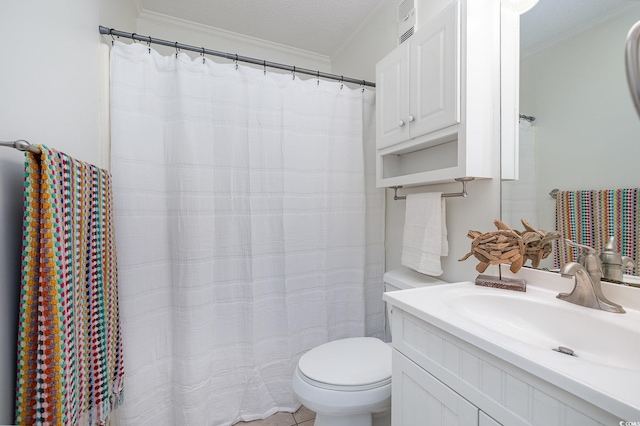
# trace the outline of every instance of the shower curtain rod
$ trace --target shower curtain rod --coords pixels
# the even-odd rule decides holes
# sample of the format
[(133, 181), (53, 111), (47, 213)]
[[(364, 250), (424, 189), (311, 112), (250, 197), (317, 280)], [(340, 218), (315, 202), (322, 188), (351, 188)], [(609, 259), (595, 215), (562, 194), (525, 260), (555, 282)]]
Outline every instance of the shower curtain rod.
[(41, 150), (37, 146), (31, 145), (28, 141), (24, 140), (17, 140), (15, 141), (10, 141), (6, 142), (4, 141), (0, 141), (0, 146), (9, 147), (14, 148), (20, 151), (28, 151), (36, 154), (40, 154)]
[(352, 83), (364, 86), (375, 87), (375, 83), (323, 72), (262, 60), (230, 53), (226, 53), (204, 48), (160, 39), (147, 36), (143, 36), (133, 33), (128, 33), (99, 25), (99, 30), (100, 34), (128, 38), (144, 42), (162, 45), (175, 48), (177, 50), (186, 50), (196, 52), (202, 55), (207, 55), (220, 57), (235, 61), (239, 61), (267, 67), (290, 71), (295, 74), (298, 73), (314, 76), (318, 78), (331, 79), (346, 83)]

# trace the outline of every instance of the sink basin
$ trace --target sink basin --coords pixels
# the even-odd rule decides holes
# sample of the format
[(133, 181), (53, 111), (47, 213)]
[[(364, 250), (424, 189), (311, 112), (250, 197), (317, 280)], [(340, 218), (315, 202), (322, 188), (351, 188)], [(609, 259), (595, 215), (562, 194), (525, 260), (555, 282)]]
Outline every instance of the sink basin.
[(626, 314), (616, 314), (573, 305), (555, 298), (555, 293), (543, 290), (531, 289), (526, 293), (499, 291), (485, 291), (488, 289), (475, 287), (462, 292), (452, 291), (443, 295), (444, 301), (458, 314), (482, 326), (508, 337), (539, 348), (553, 350), (560, 346), (570, 348), (581, 360), (640, 372), (640, 317), (636, 311), (631, 311)]

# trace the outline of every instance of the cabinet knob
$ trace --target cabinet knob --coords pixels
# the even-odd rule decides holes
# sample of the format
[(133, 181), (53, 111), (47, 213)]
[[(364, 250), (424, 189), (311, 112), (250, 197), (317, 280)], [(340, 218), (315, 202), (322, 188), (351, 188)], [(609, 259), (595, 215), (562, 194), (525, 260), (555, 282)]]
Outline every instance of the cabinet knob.
[(410, 122), (414, 122), (415, 121), (415, 117), (413, 115), (409, 115), (408, 121)]
[(405, 125), (405, 121), (401, 119), (400, 121), (399, 119), (399, 127), (403, 127)]

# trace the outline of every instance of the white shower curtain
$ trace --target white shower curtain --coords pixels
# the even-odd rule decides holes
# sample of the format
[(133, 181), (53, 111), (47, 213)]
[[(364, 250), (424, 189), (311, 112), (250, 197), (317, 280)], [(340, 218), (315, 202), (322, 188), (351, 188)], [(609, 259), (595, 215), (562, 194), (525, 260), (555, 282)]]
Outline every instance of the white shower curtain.
[(298, 407), (290, 386), (292, 373), (302, 353), (324, 342), (351, 336), (383, 336), (383, 193), (374, 187), (372, 162), (365, 164), (365, 150), (369, 155), (373, 142), (373, 93), (326, 81), (306, 80), (249, 67), (190, 58), (184, 54), (164, 57), (144, 45), (115, 43), (111, 55), (112, 166), (119, 265), (121, 312), (126, 371), (125, 407), (118, 411), (118, 423), (130, 425), (222, 425), (260, 418), (280, 410), (293, 411)]

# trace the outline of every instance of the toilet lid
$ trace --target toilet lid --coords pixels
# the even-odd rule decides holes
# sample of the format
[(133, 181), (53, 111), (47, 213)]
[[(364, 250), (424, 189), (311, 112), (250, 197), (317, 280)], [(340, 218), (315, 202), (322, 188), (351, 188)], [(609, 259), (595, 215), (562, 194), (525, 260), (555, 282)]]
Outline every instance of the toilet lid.
[(392, 351), (390, 347), (379, 339), (368, 337), (361, 337), (357, 338), (350, 338), (333, 341), (314, 348), (301, 357), (298, 364), (299, 371), (307, 378), (317, 383), (340, 387), (372, 387), (381, 386), (391, 381), (391, 365)]

